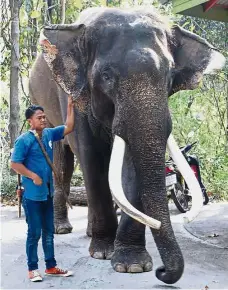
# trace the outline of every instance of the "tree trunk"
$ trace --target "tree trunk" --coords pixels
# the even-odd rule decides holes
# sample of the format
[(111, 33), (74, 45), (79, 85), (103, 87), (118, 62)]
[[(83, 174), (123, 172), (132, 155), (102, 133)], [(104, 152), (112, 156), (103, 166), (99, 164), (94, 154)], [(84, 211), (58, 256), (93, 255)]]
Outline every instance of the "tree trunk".
[[(52, 0), (47, 0), (47, 5), (48, 9), (47, 13), (47, 17), (49, 22), (52, 23), (52, 9), (54, 9), (50, 7), (52, 7)], [(46, 0), (43, 0), (45, 1), (46, 1)]]
[(226, 133), (226, 153), (228, 153), (228, 84), (226, 84), (226, 88), (227, 92), (226, 97), (226, 106), (227, 118)]
[(20, 111), (19, 102), (19, 92), (18, 88), (19, 78), (19, 0), (10, 0), (11, 18), (11, 58), (10, 81), (10, 118), (9, 127), (11, 142), (11, 148), (12, 148), (15, 140), (18, 136), (19, 128), (19, 109)]
[(37, 19), (35, 18), (36, 19), (31, 19), (32, 26), (32, 30), (33, 32), (31, 36), (31, 54), (32, 60), (36, 60), (35, 59), (37, 55), (37, 40), (39, 35), (38, 30), (37, 23)]
[[(228, 84), (226, 81), (225, 90), (227, 91), (226, 98), (226, 120), (227, 118), (226, 123), (226, 133), (225, 131), (226, 136), (226, 140), (225, 149), (227, 154), (228, 152)], [(225, 48), (227, 47), (228, 43), (228, 25), (226, 22), (225, 29), (226, 27), (225, 42)]]
[(61, 24), (64, 24), (65, 22), (65, 10), (66, 0), (61, 0), (61, 17), (60, 15), (61, 20)]

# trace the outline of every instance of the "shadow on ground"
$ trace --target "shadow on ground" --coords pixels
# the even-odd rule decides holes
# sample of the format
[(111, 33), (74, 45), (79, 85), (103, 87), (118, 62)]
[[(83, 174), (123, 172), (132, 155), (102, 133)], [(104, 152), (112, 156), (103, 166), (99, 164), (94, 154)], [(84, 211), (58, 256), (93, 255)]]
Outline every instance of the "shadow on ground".
[(210, 244), (218, 246), (222, 248), (228, 249), (228, 203), (220, 203), (218, 204), (209, 205), (203, 207), (203, 209), (200, 213), (195, 220), (188, 224), (184, 225), (185, 229), (194, 236)]

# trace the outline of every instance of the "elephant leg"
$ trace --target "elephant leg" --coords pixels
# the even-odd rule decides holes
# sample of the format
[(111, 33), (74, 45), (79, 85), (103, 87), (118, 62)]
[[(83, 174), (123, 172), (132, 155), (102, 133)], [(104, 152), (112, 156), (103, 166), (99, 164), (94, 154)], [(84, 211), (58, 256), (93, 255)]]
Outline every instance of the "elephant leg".
[[(113, 269), (118, 272), (125, 272), (134, 273), (150, 271), (152, 270), (152, 259), (145, 247), (145, 226), (130, 217), (123, 212), (122, 211), (120, 223), (118, 227), (116, 238), (114, 246), (114, 253), (112, 257), (111, 262)], [(138, 194), (137, 188), (136, 175), (133, 163), (127, 147), (126, 147), (123, 165), (122, 174), (122, 184), (124, 192), (127, 198), (132, 205), (139, 210), (143, 211), (141, 200)]]
[(89, 249), (90, 254), (93, 258), (102, 259), (110, 259), (113, 253), (115, 236), (117, 227), (117, 218), (114, 209), (108, 181), (108, 169), (110, 154), (110, 149), (108, 145), (100, 141), (96, 144), (100, 149), (96, 151), (96, 146), (87, 156), (90, 160), (85, 163), (89, 165), (84, 170), (85, 183), (88, 196), (88, 233), (89, 235), (89, 228), (91, 228), (91, 235), (92, 237)]
[(90, 206), (88, 206), (88, 220), (86, 233), (88, 237), (92, 237), (92, 216)]
[(70, 183), (73, 172), (74, 166), (74, 155), (68, 145), (65, 145), (61, 142), (54, 142), (54, 164), (59, 174), (62, 174), (62, 179), (63, 183), (59, 185), (58, 180), (54, 179), (55, 186), (54, 205), (54, 214), (55, 234), (66, 234), (72, 232), (72, 227), (69, 221), (68, 216), (68, 209), (64, 195), (69, 195), (70, 189)]
[(83, 173), (88, 200), (89, 214), (89, 226), (91, 229), (91, 233), (92, 239), (89, 248), (90, 255), (94, 258), (101, 259), (110, 259), (113, 253), (115, 236), (118, 223), (116, 214), (114, 210), (111, 194), (108, 181), (108, 171), (111, 152), (111, 145), (99, 137), (96, 137), (94, 131), (96, 128), (100, 133), (100, 129), (97, 127), (92, 131), (87, 118), (82, 116), (79, 119), (78, 115), (76, 121), (77, 125), (76, 130), (77, 148), (80, 158), (80, 163)]

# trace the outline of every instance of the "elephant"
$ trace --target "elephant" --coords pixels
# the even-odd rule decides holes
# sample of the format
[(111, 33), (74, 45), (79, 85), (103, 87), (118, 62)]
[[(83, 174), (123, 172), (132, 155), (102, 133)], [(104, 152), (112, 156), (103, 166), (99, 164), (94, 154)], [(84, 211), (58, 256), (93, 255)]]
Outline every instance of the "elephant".
[[(83, 173), (88, 199), (89, 226), (91, 226), (91, 238), (89, 252), (92, 257), (98, 259), (111, 259), (111, 265), (116, 272), (133, 273), (151, 271), (153, 266), (152, 259), (145, 246), (145, 224), (150, 225), (152, 234), (164, 265), (156, 269), (156, 277), (167, 284), (176, 283), (182, 275), (184, 268), (184, 259), (171, 225), (165, 186), (165, 156), (167, 141), (173, 127), (168, 106), (168, 97), (180, 90), (196, 89), (204, 74), (221, 68), (224, 63), (224, 57), (204, 39), (178, 26), (169, 26), (168, 22), (153, 9), (130, 9), (102, 8), (85, 9), (74, 24), (51, 25), (44, 28), (40, 41), (42, 49), (33, 66), (30, 74), (29, 89), (32, 102), (43, 106), (50, 126), (56, 126), (64, 123), (66, 117), (67, 95), (71, 94), (75, 103), (75, 129), (63, 142), (56, 145), (54, 152), (54, 163), (63, 178), (63, 187), (55, 181), (54, 211), (56, 233), (69, 233), (73, 229), (68, 219), (66, 200), (64, 196), (69, 194), (71, 178), (74, 166), (74, 154), (78, 158)], [(110, 166), (119, 177), (118, 185), (124, 193), (117, 202), (123, 210), (119, 224), (113, 205), (109, 171)], [(122, 155), (122, 164), (115, 168), (110, 161), (114, 148), (115, 154), (112, 160), (118, 162)], [(120, 141), (125, 144), (122, 149), (116, 145)]]

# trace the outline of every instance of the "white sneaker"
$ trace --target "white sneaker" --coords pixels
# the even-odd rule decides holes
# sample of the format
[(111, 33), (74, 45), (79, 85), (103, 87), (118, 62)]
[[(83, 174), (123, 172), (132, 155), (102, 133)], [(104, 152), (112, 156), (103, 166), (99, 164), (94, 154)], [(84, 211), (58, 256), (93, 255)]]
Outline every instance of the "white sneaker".
[(39, 272), (38, 270), (31, 270), (33, 271), (29, 271), (29, 277), (30, 281), (35, 282), (40, 282), (42, 281), (42, 277)]

